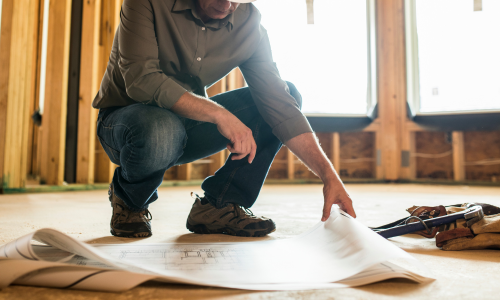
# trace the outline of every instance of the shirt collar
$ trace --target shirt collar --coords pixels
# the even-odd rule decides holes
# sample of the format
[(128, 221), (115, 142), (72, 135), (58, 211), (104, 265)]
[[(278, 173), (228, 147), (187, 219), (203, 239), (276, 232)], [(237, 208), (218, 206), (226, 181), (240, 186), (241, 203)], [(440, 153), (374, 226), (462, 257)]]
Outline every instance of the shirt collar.
[[(176, 0), (172, 8), (172, 12), (184, 11), (185, 10), (190, 10), (194, 17), (201, 20), (197, 13), (195, 0)], [(219, 29), (225, 26), (227, 27), (228, 31), (232, 31), (234, 24), (234, 12), (223, 19), (219, 20), (211, 20), (204, 24), (208, 27), (216, 29)]]

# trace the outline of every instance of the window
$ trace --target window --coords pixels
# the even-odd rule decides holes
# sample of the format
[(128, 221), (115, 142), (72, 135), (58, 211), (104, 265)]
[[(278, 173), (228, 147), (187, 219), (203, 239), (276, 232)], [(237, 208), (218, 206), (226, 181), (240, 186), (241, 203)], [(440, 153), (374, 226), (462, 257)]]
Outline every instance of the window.
[(307, 24), (307, 13), (306, 0), (272, 0), (272, 1), (254, 1), (255, 6), (259, 9), (262, 15), (262, 25), (267, 29), (270, 40), (274, 58), (282, 78), (295, 84), (303, 96), (303, 112), (309, 115), (338, 114), (355, 114), (366, 115), (367, 111), (374, 105), (376, 92), (376, 85), (371, 83), (376, 79), (371, 73), (376, 71), (370, 62), (375, 63), (375, 56), (371, 54), (375, 51), (368, 51), (370, 45), (375, 45), (374, 35), (370, 40), (368, 32), (374, 33), (376, 29), (370, 30), (370, 19), (374, 22), (376, 18), (369, 18), (370, 13), (375, 11), (369, 9), (373, 1), (314, 0), (314, 24)]
[(408, 89), (408, 100), (415, 113), (429, 113), (486, 110), (500, 110), (500, 0), (406, 0), (407, 69)]

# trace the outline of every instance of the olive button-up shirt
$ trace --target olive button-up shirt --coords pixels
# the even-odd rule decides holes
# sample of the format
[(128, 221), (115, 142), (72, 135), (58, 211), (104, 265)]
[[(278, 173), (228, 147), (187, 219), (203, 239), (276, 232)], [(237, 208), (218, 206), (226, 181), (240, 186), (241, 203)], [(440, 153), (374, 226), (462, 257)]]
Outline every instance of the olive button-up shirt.
[(266, 30), (260, 24), (260, 13), (253, 4), (242, 4), (231, 14), (221, 20), (214, 20), (204, 23), (197, 13), (195, 0), (124, 0), (120, 16), (121, 20), (114, 41), (106, 72), (101, 83), (100, 90), (93, 103), (93, 107), (100, 108), (123, 106), (138, 103), (158, 106), (169, 110), (187, 90), (206, 97), (206, 88), (214, 84), (236, 67), (240, 68), (251, 92), (253, 100), (263, 118), (271, 127), (275, 135), (283, 142), (305, 132), (312, 132), (310, 125), (290, 93), (286, 82), (281, 79), (273, 59), (270, 45)]

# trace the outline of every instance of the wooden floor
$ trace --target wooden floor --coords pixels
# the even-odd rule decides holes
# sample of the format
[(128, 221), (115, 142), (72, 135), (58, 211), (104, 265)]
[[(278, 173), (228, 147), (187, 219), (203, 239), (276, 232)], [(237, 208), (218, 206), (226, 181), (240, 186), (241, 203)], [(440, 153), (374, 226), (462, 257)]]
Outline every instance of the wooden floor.
[[(150, 207), (153, 217), (153, 238), (139, 240), (122, 239), (109, 236), (109, 221), (111, 210), (105, 190), (93, 191), (6, 195), (0, 196), (0, 245), (38, 228), (52, 227), (80, 239), (96, 243), (192, 242), (241, 241), (289, 238), (307, 230), (320, 220), (322, 204), (322, 189), (320, 185), (266, 185), (263, 190), (257, 203), (252, 209), (256, 214), (271, 217), (277, 222), (278, 231), (265, 238), (242, 238), (219, 235), (197, 235), (188, 233), (184, 226), (192, 201), (189, 195), (190, 191), (201, 192), (200, 187), (173, 187), (160, 189), (160, 199)], [(0, 291), (0, 299), (216, 299), (390, 299), (403, 298), (452, 299), (498, 299), (500, 292), (500, 251), (494, 250), (447, 252), (437, 249), (433, 239), (426, 239), (414, 236), (405, 236), (392, 239), (393, 243), (415, 256), (431, 271), (437, 280), (429, 284), (421, 285), (401, 280), (391, 280), (358, 288), (308, 291), (278, 292), (252, 292), (235, 290), (149, 283), (120, 294), (13, 286)], [(443, 205), (470, 202), (480, 202), (500, 205), (500, 187), (482, 187), (390, 184), (352, 184), (348, 189), (355, 202), (355, 208), (360, 222), (369, 226), (379, 225), (407, 215), (405, 209), (413, 205)]]

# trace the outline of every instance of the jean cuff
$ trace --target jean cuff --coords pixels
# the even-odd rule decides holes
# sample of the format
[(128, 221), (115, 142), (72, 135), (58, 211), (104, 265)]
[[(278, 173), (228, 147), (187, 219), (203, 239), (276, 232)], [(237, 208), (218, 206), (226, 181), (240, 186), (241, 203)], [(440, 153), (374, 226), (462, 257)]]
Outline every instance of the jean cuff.
[[(113, 189), (116, 196), (123, 201), (123, 202), (127, 207), (130, 211), (136, 212), (140, 212), (146, 209), (148, 209), (149, 205), (149, 203), (143, 207), (141, 208), (134, 205), (130, 202), (126, 196), (126, 195), (120, 186), (120, 185), (115, 182), (113, 182)], [(152, 202), (156, 200), (155, 198), (154, 200), (150, 202)]]

